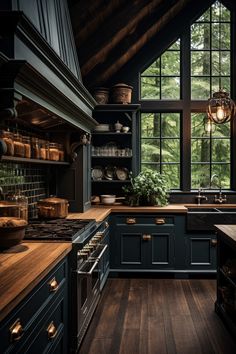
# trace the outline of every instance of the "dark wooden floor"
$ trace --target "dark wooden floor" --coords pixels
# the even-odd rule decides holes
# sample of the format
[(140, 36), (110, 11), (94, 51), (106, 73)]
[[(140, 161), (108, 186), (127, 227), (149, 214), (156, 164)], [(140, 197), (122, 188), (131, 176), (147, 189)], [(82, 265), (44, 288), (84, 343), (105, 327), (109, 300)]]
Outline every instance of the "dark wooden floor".
[(174, 279), (109, 279), (104, 291), (102, 297), (80, 350), (79, 354), (170, 354), (179, 353), (183, 354), (220, 353), (225, 354), (236, 353), (236, 344), (214, 311), (215, 292), (216, 281), (205, 279), (178, 280)]

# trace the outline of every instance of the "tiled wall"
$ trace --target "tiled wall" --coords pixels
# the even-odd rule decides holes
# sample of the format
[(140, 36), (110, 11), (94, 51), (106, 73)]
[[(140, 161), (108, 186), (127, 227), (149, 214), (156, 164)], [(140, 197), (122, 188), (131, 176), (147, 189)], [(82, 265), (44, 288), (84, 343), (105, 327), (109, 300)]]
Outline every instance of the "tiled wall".
[(48, 170), (46, 166), (41, 167), (38, 165), (25, 164), (9, 163), (0, 162), (0, 187), (2, 187), (4, 195), (8, 193), (13, 193), (19, 190), (28, 198), (29, 208), (29, 218), (36, 217), (37, 215), (37, 211), (36, 204), (38, 200), (46, 197), (48, 189)]

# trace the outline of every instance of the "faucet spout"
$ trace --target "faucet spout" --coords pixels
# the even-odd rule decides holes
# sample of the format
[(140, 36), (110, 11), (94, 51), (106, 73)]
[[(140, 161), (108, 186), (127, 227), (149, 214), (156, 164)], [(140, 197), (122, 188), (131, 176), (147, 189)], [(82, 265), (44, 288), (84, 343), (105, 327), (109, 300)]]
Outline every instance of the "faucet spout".
[(207, 201), (208, 199), (205, 195), (201, 195), (202, 189), (203, 188), (199, 188), (198, 193), (197, 197), (196, 195), (197, 205), (201, 205), (201, 201), (203, 200)]

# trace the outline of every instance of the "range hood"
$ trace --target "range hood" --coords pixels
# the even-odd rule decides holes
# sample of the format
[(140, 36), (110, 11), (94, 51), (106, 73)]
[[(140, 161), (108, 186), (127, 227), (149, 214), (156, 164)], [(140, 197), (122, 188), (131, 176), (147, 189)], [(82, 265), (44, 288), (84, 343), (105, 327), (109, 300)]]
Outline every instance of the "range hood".
[(71, 28), (69, 14), (66, 0), (58, 0), (54, 2), (37, 1), (37, 6), (29, 6), (29, 0), (14, 1), (2, 0), (0, 7), (0, 118), (10, 118), (17, 119), (22, 118), (27, 122), (45, 130), (66, 125), (88, 132), (96, 125), (96, 121), (92, 118), (92, 111), (96, 102), (84, 86), (82, 82)]

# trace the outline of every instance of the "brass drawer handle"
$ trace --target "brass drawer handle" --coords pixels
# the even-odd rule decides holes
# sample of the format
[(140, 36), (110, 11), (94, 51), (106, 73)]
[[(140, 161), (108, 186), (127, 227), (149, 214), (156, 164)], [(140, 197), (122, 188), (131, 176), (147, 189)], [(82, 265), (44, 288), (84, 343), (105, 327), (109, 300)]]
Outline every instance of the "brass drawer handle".
[(56, 292), (58, 290), (59, 286), (57, 281), (55, 277), (54, 278), (50, 280), (49, 284), (50, 290), (50, 292)]
[(156, 218), (155, 221), (155, 223), (159, 225), (164, 224), (165, 224), (165, 218)]
[(144, 234), (142, 237), (144, 241), (152, 240), (151, 239), (151, 235), (149, 234)]
[(20, 322), (20, 319), (17, 319), (13, 325), (11, 326), (9, 330), (10, 330), (11, 338), (11, 342), (16, 341), (18, 341), (22, 336), (23, 332), (23, 328)]
[(216, 247), (217, 245), (217, 239), (211, 239), (211, 245), (212, 247)]
[(57, 329), (53, 322), (53, 320), (49, 325), (47, 329), (48, 337), (49, 339), (53, 339), (57, 334)]
[(126, 224), (136, 224), (136, 218), (126, 218)]

